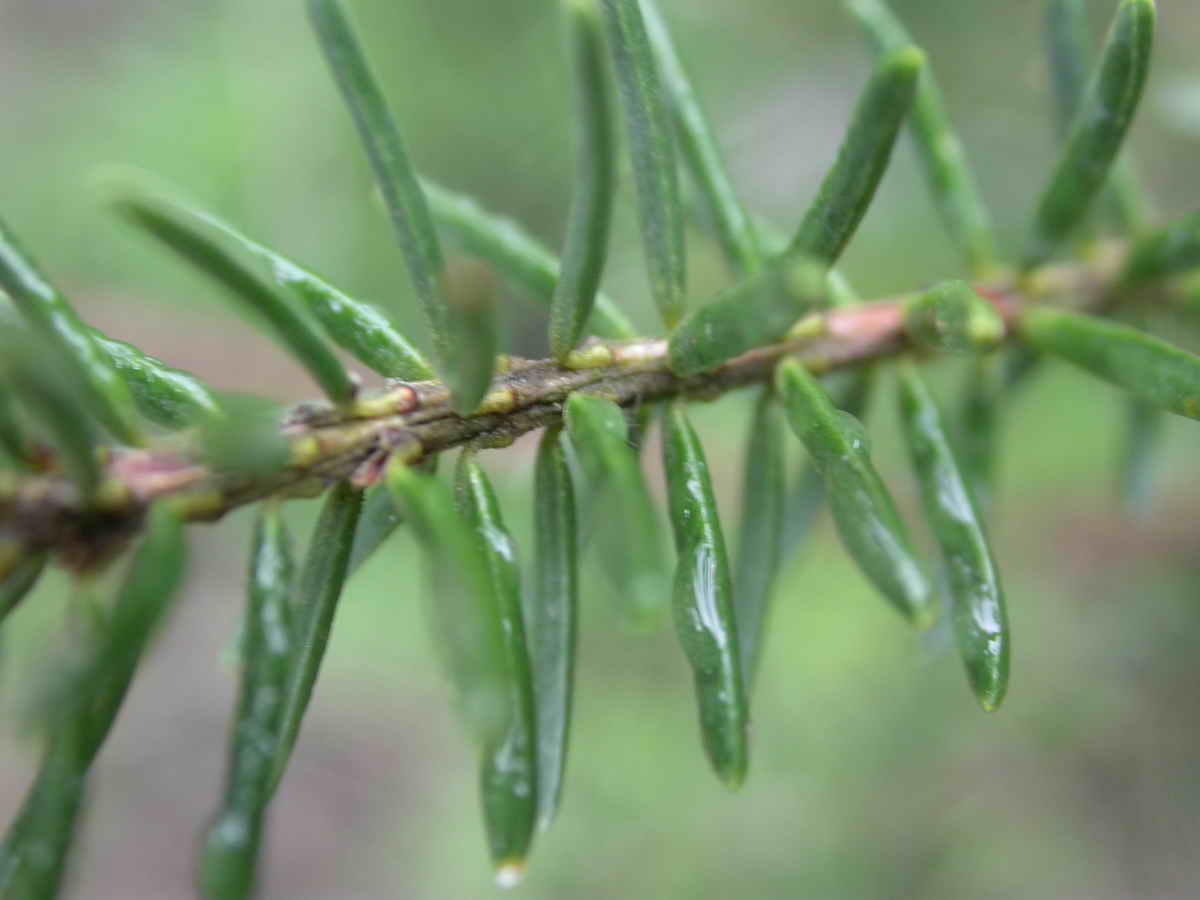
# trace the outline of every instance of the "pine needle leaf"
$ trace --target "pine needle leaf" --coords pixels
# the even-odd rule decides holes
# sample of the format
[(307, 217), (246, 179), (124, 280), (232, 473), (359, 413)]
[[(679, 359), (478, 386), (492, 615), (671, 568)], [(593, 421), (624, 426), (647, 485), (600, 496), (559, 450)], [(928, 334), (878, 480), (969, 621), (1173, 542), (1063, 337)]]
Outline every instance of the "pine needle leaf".
[(489, 573), (488, 562), (472, 530), (456, 510), (452, 493), (436, 478), (411, 469), (395, 458), (388, 468), (387, 484), (426, 556), (427, 568), (433, 589), (426, 604), (433, 640), (454, 696), (454, 703), (472, 737), (480, 747), (491, 747), (504, 740), (516, 711), (513, 707), (514, 677), (500, 623), (499, 606)]
[(1059, 136), (1065, 140), (1068, 136), (1086, 90), (1089, 76), (1090, 40), (1085, 0), (1047, 0), (1044, 31), (1050, 80), (1054, 101), (1055, 123)]
[(198, 448), (207, 467), (227, 477), (253, 480), (277, 471), (288, 463), (291, 446), (281, 426), (286, 413), (279, 403), (251, 394), (222, 394), (220, 413), (200, 421)]
[(513, 714), (503, 738), (483, 748), (480, 779), (485, 825), (498, 884), (513, 885), (524, 871), (535, 828), (538, 808), (538, 745), (533, 681), (521, 596), (521, 585), (515, 545), (502, 519), (495, 492), (472, 452), (468, 450), (460, 456), (456, 480), (456, 499), (460, 515), (467, 522), (486, 561), (511, 675)]
[[(550, 306), (562, 274), (560, 264), (553, 254), (513, 220), (485, 211), (472, 199), (435, 184), (428, 179), (422, 179), (422, 185), (438, 225), (454, 239), (463, 250), (491, 264), (502, 277), (537, 301)], [(600, 338), (629, 339), (638, 337), (638, 331), (611, 299), (601, 292), (596, 295), (589, 326)]]
[(673, 113), (680, 152), (703, 199), (716, 231), (717, 238), (733, 271), (741, 275), (754, 271), (762, 261), (762, 253), (751, 219), (737, 198), (718, 145), (702, 106), (675, 47), (668, 28), (655, 0), (640, 0), (648, 37), (656, 56), (663, 84)]
[(447, 333), (453, 336), (446, 345), (444, 380), (450, 391), (452, 408), (460, 415), (466, 416), (476, 411), (487, 393), (495, 368), (499, 343), (496, 304), (499, 286), (486, 265), (475, 260), (457, 260), (447, 269), (443, 279), (443, 292), (452, 313), (446, 320)]
[(95, 696), (97, 686), (122, 679), (124, 673), (132, 672), (169, 609), (174, 589), (181, 577), (185, 551), (182, 522), (170, 508), (161, 503), (153, 505), (147, 515), (144, 541), (137, 552), (98, 642), (73, 665), (71, 670), (56, 686), (51, 696), (54, 700), (53, 717), (72, 715), (86, 708)]
[(643, 245), (652, 296), (668, 329), (672, 329), (683, 313), (686, 301), (686, 265), (684, 223), (669, 112), (638, 0), (601, 0), (607, 23), (610, 47), (624, 115), (636, 190)]
[(414, 381), (434, 379), (433, 371), (418, 351), (397, 329), (391, 320), (373, 305), (349, 296), (304, 267), (249, 237), (229, 223), (209, 213), (199, 213), (176, 199), (177, 193), (148, 174), (125, 168), (102, 170), (98, 177), (102, 188), (116, 205), (157, 205), (174, 210), (185, 220), (190, 217), (200, 219), (209, 238), (232, 256), (243, 255), (254, 261), (257, 274), (281, 294), (290, 297), (312, 316), (330, 339), (364, 365), (385, 377)]
[(1118, 490), (1120, 501), (1125, 509), (1134, 513), (1143, 513), (1150, 502), (1156, 469), (1154, 462), (1156, 454), (1162, 443), (1166, 423), (1163, 415), (1158, 408), (1134, 399), (1127, 404), (1125, 434), (1119, 456)]
[(858, 420), (836, 409), (814, 377), (796, 360), (785, 360), (776, 370), (776, 383), (794, 433), (799, 437), (825, 481), (826, 492), (840, 536), (850, 555), (883, 596), (906, 618), (921, 629), (929, 627), (934, 619), (932, 590), (893, 501), (871, 460), (865, 432)]
[(1121, 288), (1127, 289), (1174, 275), (1188, 272), (1200, 266), (1200, 212), (1193, 212), (1176, 222), (1138, 238), (1129, 250), (1119, 282)]
[(610, 400), (597, 395), (575, 392), (569, 396), (565, 405), (565, 418), (571, 442), (590, 487), (598, 494), (591, 510), (596, 519), (596, 542), (605, 568), (619, 586), (617, 603), (625, 621), (640, 630), (654, 628), (665, 610), (667, 586), (656, 513), (644, 480), (636, 450), (629, 444), (629, 427), (623, 410)]
[(88, 405), (113, 436), (127, 444), (140, 445), (143, 441), (133, 399), (126, 385), (94, 340), (91, 331), (84, 325), (66, 299), (43, 275), (20, 247), (6, 225), (0, 220), (0, 289), (7, 293), (25, 321), (46, 341), (46, 348), (75, 373), (89, 399)]
[(693, 672), (703, 743), (712, 766), (724, 785), (737, 790), (745, 780), (749, 759), (747, 735), (748, 713), (733, 592), (733, 581), (706, 460), (700, 444), (680, 402), (672, 402), (663, 411), (663, 464), (667, 482), (669, 506), (678, 556), (674, 588), (675, 623), (681, 645)]
[(116, 193), (113, 197), (113, 208), (128, 221), (164, 244), (197, 269), (220, 284), (264, 325), (282, 348), (288, 351), (307, 371), (332, 401), (343, 406), (352, 403), (357, 392), (355, 383), (330, 347), (269, 280), (263, 277), (256, 259), (245, 248), (232, 243), (222, 225), (208, 215), (157, 192), (139, 190)]
[(1138, 177), (1132, 152), (1126, 149), (1118, 157), (1112, 168), (1106, 189), (1101, 198), (1103, 210), (1116, 225), (1123, 235), (1139, 233), (1147, 227), (1153, 210), (1153, 205)]
[[(151, 422), (171, 430), (186, 427), (204, 415), (217, 414), (219, 405), (211, 389), (194, 375), (171, 367), (131, 345), (108, 337), (98, 330), (83, 325), (97, 348), (125, 383), (140, 414)], [(18, 322), (17, 312), (7, 295), (0, 291), (0, 326)], [(8, 448), (12, 453), (19, 444), (6, 437), (0, 414), (0, 442), (10, 441)], [(16, 456), (23, 456), (25, 451), (21, 450)]]
[[(814, 522), (825, 501), (824, 480), (810, 459), (805, 459), (796, 473), (791, 487), (784, 502), (784, 516), (780, 557), (786, 558), (795, 553), (811, 533)], [(869, 366), (855, 371), (833, 372), (822, 377), (820, 381), (835, 407), (861, 420), (865, 417), (875, 380), (875, 368)], [(835, 270), (829, 273), (827, 285), (829, 305), (836, 308), (846, 308), (862, 301), (844, 276)]]
[(365, 491), (363, 508), (355, 536), (348, 565), (348, 578), (370, 559), (403, 522), (403, 517), (384, 484), (378, 484)]
[(23, 558), (6, 577), (0, 580), (0, 624), (13, 611), (37, 584), (47, 564), (48, 558), (47, 553), (34, 553)]
[(768, 262), (765, 267), (720, 294), (712, 301), (690, 313), (672, 333), (669, 343), (669, 366), (676, 375), (687, 376), (713, 369), (732, 358), (761, 345), (782, 339), (799, 319), (824, 305), (826, 294), (826, 272), (823, 265), (811, 258), (795, 255), (790, 251)]
[[(933, 198), (951, 238), (959, 245), (972, 271), (978, 273), (986, 272), (994, 262), (995, 244), (990, 215), (984, 202), (960, 139), (949, 118), (940, 88), (931, 67), (927, 65), (921, 75), (912, 104), (909, 126)], [(847, 6), (863, 27), (879, 54), (895, 51), (913, 43), (907, 30), (883, 0), (847, 0)]]
[[(797, 552), (811, 534), (815, 521), (826, 500), (823, 477), (809, 458), (805, 458), (794, 475), (785, 503), (785, 509), (781, 556), (786, 559)], [(835, 407), (860, 420), (865, 418), (875, 381), (873, 369), (858, 372), (833, 372), (819, 380)]]
[(1034, 307), (1023, 312), (1018, 319), (1018, 329), (1023, 339), (1037, 349), (1066, 360), (1128, 391), (1147, 404), (1191, 419), (1200, 419), (1200, 358), (1160, 339), (1130, 327), (1082, 314), (1044, 307)]
[(273, 761), (282, 735), (285, 690), (295, 649), (291, 617), (294, 567), (291, 540), (276, 504), (264, 504), (255, 527), (248, 575), (247, 602), (242, 633), (242, 657), (238, 700), (231, 725), (225, 787), (221, 804), (208, 829), (199, 855), (198, 880), (203, 897), (227, 900), (252, 897), (266, 812), (271, 798)]
[(94, 677), (80, 678), (79, 685), (88, 685), (88, 693), (95, 698), (88, 720), (85, 759), (93, 758), (107, 735), (129, 684), (150, 640), (163, 621), (182, 582), (187, 554), (183, 523), (170, 507), (160, 502), (151, 506), (147, 514), (141, 543), (135, 553), (107, 623), (103, 648), (94, 655)]
[(552, 823), (561, 801), (572, 715), (578, 621), (578, 593), (579, 583), (575, 497), (560, 427), (550, 427), (542, 436), (535, 466), (534, 526), (536, 579), (527, 612), (528, 634), (533, 664), (534, 692), (537, 707), (538, 773), (538, 827), (544, 831)]
[(145, 536), (134, 557), (99, 643), (59, 683), (66, 691), (53, 694), (70, 700), (66, 703), (55, 703), (52, 712), (54, 725), (40, 771), (0, 848), (0, 890), (6, 898), (50, 898), (56, 896), (72, 841), (89, 769), (110, 731), (149, 638), (181, 581), (186, 557), (182, 523), (166, 505), (156, 503), (147, 514)]
[(58, 461), (88, 504), (93, 500), (103, 475), (97, 452), (100, 440), (88, 406), (84, 406), (86, 395), (79, 373), (72, 367), (63, 367), (61, 356), (50, 342), (26, 328), (0, 323), (0, 381), (25, 410), (46, 428), (50, 440), (58, 453)]
[(940, 547), (951, 596), (953, 627), (971, 688), (981, 706), (988, 711), (996, 711), (1006, 694), (1009, 672), (1010, 640), (1004, 592), (982, 517), (943, 426), (942, 415), (912, 362), (905, 362), (899, 370), (899, 405), (903, 430), (920, 486), (928, 521)]
[[(9, 386), (0, 381), (0, 466), (24, 468), (28, 465), (31, 450), (18, 417)], [(0, 303), (4, 300), (0, 295)]]
[(93, 329), (93, 339), (125, 382), (132, 394), (138, 410), (146, 419), (168, 429), (175, 430), (193, 425), (201, 418), (219, 414), (220, 409), (218, 401), (212, 390), (197, 377), (187, 372), (174, 368), (127, 343), (107, 337)]
[(1135, 114), (1148, 71), (1155, 21), (1154, 0), (1121, 0), (1099, 60), (1083, 97), (1080, 101), (1061, 156), (1039, 200), (1023, 260), (1026, 270), (1044, 262), (1082, 220), (1094, 199), (1104, 185)]
[(1002, 394), (1006, 388), (1004, 373), (1005, 357), (1000, 353), (980, 355), (974, 360), (968, 373), (957, 411), (955, 434), (959, 463), (979, 507), (985, 514), (990, 510), (995, 489), (997, 442), (1002, 408)]
[(439, 358), (443, 360), (451, 339), (446, 330), (446, 321), (450, 314), (440, 293), (439, 281), (444, 267), (442, 253), (425, 198), (411, 165), (398, 129), (339, 0), (308, 0), (309, 17), (327, 61), (354, 121), (373, 170), (405, 261), (412, 284), (422, 307)]
[[(1072, 124), (1087, 87), (1090, 52), (1090, 40), (1085, 0), (1048, 0), (1045, 18), (1046, 47), (1054, 97), (1055, 120), (1059, 136), (1064, 142), (1069, 138)], [(1115, 162), (1102, 195), (1103, 207), (1124, 233), (1141, 228), (1147, 217), (1147, 204), (1135, 176), (1130, 155), (1123, 151)]]
[(559, 279), (550, 310), (550, 343), (552, 355), (562, 361), (579, 342), (594, 305), (607, 255), (615, 184), (615, 142), (613, 133), (612, 106), (605, 68), (602, 31), (598, 10), (593, 0), (564, 0), (571, 59), (576, 115), (576, 174)]
[(328, 643), (334, 618), (348, 573), (350, 554), (362, 507), (362, 492), (343, 482), (335, 486), (326, 498), (310, 541), (301, 572), (295, 608), (294, 646), (287, 681), (284, 688), (282, 722), (272, 761), (270, 781), (272, 793), (281, 779), (298, 738), (304, 716), (310, 701)]
[(788, 497), (786, 479), (787, 424), (782, 408), (768, 387), (763, 388), (757, 399), (749, 429), (743, 463), (741, 524), (736, 559), (734, 600), (743, 682), (748, 695), (755, 680), (765, 636), (767, 616), (772, 589), (782, 559), (785, 506)]
[(73, 843), (85, 792), (88, 763), (84, 758), (85, 727), (81, 719), (65, 723), (51, 736), (35, 781), (20, 812), (10, 827), (0, 851), (0, 887), (6, 898), (50, 899), (58, 896)]
[[(1134, 516), (1145, 514), (1152, 498), (1156, 458), (1164, 437), (1167, 413), (1135, 396), (1126, 398), (1122, 438), (1119, 445), (1117, 476), (1117, 497), (1124, 510)], [(1146, 305), (1127, 304), (1116, 312), (1129, 326), (1143, 332), (1148, 330)]]
[(924, 54), (913, 45), (885, 53), (877, 62), (871, 78), (855, 108), (849, 128), (838, 151), (835, 163), (824, 179), (790, 246), (793, 253), (811, 256), (829, 266), (835, 264), (863, 218), (889, 162), (899, 128), (908, 112), (925, 62)]

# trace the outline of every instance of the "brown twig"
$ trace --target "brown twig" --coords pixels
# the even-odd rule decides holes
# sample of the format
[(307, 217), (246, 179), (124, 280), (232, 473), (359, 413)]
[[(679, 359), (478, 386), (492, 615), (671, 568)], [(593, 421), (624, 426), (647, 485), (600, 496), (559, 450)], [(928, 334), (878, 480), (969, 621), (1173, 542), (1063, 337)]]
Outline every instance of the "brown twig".
[[(289, 461), (277, 470), (256, 478), (230, 476), (204, 467), (197, 451), (161, 448), (115, 451), (107, 466), (107, 479), (95, 508), (84, 508), (72, 483), (55, 475), (15, 478), (0, 484), (0, 578), (29, 553), (54, 551), (66, 565), (79, 569), (95, 567), (119, 551), (138, 530), (149, 502), (168, 497), (190, 521), (211, 521), (240, 506), (274, 495), (311, 495), (347, 478), (364, 487), (373, 482), (388, 457), (397, 454), (413, 462), (474, 441), (491, 446), (505, 446), (521, 435), (560, 421), (564, 398), (575, 390), (599, 393), (626, 407), (676, 396), (713, 397), (768, 378), (780, 357), (793, 354), (817, 372), (868, 364), (906, 351), (901, 298), (831, 311), (795, 330), (795, 336), (739, 356), (712, 372), (680, 379), (667, 369), (666, 341), (588, 342), (577, 354), (571, 369), (550, 361), (510, 360), (478, 413), (464, 419), (450, 410), (446, 389), (438, 383), (392, 384), (361, 401), (349, 416), (322, 405), (306, 404), (293, 409), (282, 426), (289, 445)], [(1113, 270), (1112, 253), (1099, 254), (1090, 263), (1049, 267), (1022, 281), (976, 285), (1009, 324), (1027, 302), (1057, 302), (1090, 309), (1105, 304)]]

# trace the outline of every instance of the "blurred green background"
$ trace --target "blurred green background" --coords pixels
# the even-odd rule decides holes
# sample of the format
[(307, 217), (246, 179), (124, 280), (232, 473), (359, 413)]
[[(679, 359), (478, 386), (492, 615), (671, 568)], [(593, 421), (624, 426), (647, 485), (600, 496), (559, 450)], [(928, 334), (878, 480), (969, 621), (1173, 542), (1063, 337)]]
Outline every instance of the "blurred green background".
[[(1050, 365), (1010, 413), (995, 534), (1008, 588), (1015, 649), (1011, 696), (998, 716), (975, 708), (947, 634), (915, 640), (847, 563), (826, 522), (781, 578), (754, 712), (752, 777), (740, 795), (727, 795), (704, 766), (686, 668), (668, 630), (645, 639), (623, 632), (594, 565), (586, 577), (573, 755), (560, 822), (538, 841), (522, 896), (533, 898), (1126, 898), (1194, 898), (1200, 874), (1199, 542), (1195, 423), (1172, 421), (1160, 456), (1154, 501), (1140, 518), (1117, 509), (1113, 476), (1125, 407), (1121, 396), (1083, 376)], [(370, 177), (296, 0), (0, 0), (0, 210), (93, 323), (215, 383), (295, 401), (317, 393), (294, 364), (243, 326), (219, 293), (107, 219), (87, 181), (98, 163), (128, 162), (160, 172), (247, 230), (367, 298), (408, 289), (388, 228), (370, 201)], [(475, 762), (447, 708), (423, 629), (418, 558), (402, 533), (351, 583), (295, 758), (274, 811), (261, 896), (291, 900), (493, 897), (475, 794)], [(424, 171), (519, 220), (554, 247), (561, 241), (572, 164), (566, 73), (554, 0), (350, 0), (415, 158)], [(249, 515), (194, 530), (189, 585), (98, 764), (69, 896), (91, 900), (189, 898), (192, 849), (221, 787)], [(869, 63), (859, 36), (833, 0), (663, 0), (748, 204), (786, 227), (798, 220), (831, 157)], [(1008, 247), (1014, 247), (1054, 152), (1037, 1), (895, 0), (931, 57)], [(1142, 176), (1166, 218), (1200, 205), (1200, 6), (1163, 0), (1155, 66), (1133, 139)], [(905, 144), (844, 263), (865, 295), (916, 287), (959, 270)], [(14, 810), (36, 764), (37, 748), (15, 723), (26, 683), (65, 619), (66, 578), (51, 577), (4, 629), (0, 695), (7, 721), (0, 743), (0, 814)], [(745, 396), (696, 409), (730, 530), (736, 521)], [(606, 283), (649, 331), (652, 325), (626, 183)], [(527, 559), (533, 443), (526, 440), (486, 459)], [(895, 435), (891, 385), (884, 381), (870, 421), (878, 458), (911, 522), (916, 521), (913, 484)], [(526, 299), (511, 297), (511, 348), (529, 356), (544, 352), (544, 319)], [(698, 300), (725, 278), (711, 242), (690, 234), (691, 284)], [(290, 504), (297, 530), (312, 523), (314, 503)], [(1091, 2), (1097, 33), (1116, 3)]]

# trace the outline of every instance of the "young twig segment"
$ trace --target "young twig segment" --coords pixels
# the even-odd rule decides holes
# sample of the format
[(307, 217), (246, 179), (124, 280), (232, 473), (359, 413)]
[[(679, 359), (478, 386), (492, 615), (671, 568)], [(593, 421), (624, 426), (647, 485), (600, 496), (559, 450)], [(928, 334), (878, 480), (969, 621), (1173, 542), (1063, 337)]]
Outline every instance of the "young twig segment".
[(940, 283), (911, 299), (905, 308), (905, 329), (911, 340), (920, 347), (955, 353), (971, 353), (996, 347), (1003, 339), (1005, 331), (1004, 322), (994, 307), (965, 282), (954, 280)]
[[(436, 383), (394, 385), (360, 403), (374, 411), (358, 416), (307, 403), (281, 416), (287, 424), (281, 432), (274, 420), (263, 420), (269, 432), (251, 421), (254, 441), (268, 437), (274, 441), (251, 467), (237, 467), (236, 425), (228, 427), (220, 466), (195, 453), (165, 447), (123, 454), (105, 467), (105, 479), (115, 482), (102, 531), (82, 530), (88, 514), (77, 493), (57, 475), (21, 477), (10, 485), (0, 479), (0, 531), (13, 536), (21, 552), (57, 551), (84, 567), (102, 564), (138, 528), (142, 513), (151, 500), (171, 496), (188, 520), (205, 521), (265, 497), (308, 489), (358, 473), (366, 460), (384, 449), (415, 462), (474, 441), (502, 442), (563, 420), (563, 401), (580, 393), (597, 393), (630, 407), (682, 396), (712, 396), (770, 380), (776, 362), (790, 353), (819, 374), (844, 367), (858, 371), (908, 350), (903, 331), (903, 299), (878, 301), (822, 313), (804, 334), (759, 347), (707, 373), (681, 378), (670, 373), (665, 340), (589, 344), (585, 368), (565, 369), (548, 360), (523, 364), (498, 378), (493, 393), (506, 402), (495, 411), (461, 419), (449, 408), (447, 391)], [(1045, 270), (1040, 300), (1096, 310), (1105, 306), (1113, 285), (1112, 266), (1099, 259), (1087, 265), (1071, 264)], [(985, 286), (989, 296), (1010, 327), (1029, 299), (1015, 285), (1001, 282)], [(10, 570), (11, 558), (0, 552), (0, 577)], [(245, 424), (244, 412), (234, 422)]]

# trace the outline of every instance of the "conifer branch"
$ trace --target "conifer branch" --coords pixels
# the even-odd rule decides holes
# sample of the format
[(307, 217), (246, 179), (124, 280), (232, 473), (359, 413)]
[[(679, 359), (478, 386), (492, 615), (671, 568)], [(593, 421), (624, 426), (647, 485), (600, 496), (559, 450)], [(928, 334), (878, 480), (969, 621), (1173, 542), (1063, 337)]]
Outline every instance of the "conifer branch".
[[(576, 390), (597, 393), (627, 407), (681, 396), (708, 400), (745, 386), (769, 380), (779, 359), (793, 355), (816, 373), (867, 366), (912, 350), (904, 331), (904, 297), (894, 297), (806, 317), (784, 340), (758, 347), (707, 373), (680, 378), (669, 371), (666, 340), (589, 341), (571, 355), (566, 368), (553, 360), (506, 359), (479, 412), (464, 418), (452, 412), (448, 390), (439, 382), (392, 382), (343, 411), (326, 404), (301, 404), (287, 413), (282, 430), (289, 450), (286, 464), (254, 477), (224, 474), (204, 466), (198, 447), (184, 440), (175, 446), (115, 451), (107, 462), (95, 506), (87, 509), (76, 487), (61, 476), (9, 476), (0, 485), (0, 577), (34, 552), (55, 551), (66, 565), (80, 569), (96, 567), (123, 550), (139, 529), (150, 501), (169, 497), (186, 521), (215, 521), (234, 509), (268, 497), (312, 496), (343, 480), (364, 488), (376, 482), (391, 455), (413, 462), (465, 445), (504, 447), (526, 433), (560, 423), (565, 398)], [(1029, 304), (1050, 304), (1097, 311), (1110, 303), (1124, 251), (1119, 245), (1100, 246), (1089, 261), (1047, 266), (1020, 279), (976, 284), (1008, 325)]]

